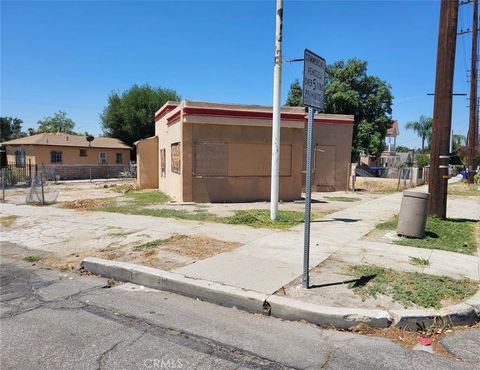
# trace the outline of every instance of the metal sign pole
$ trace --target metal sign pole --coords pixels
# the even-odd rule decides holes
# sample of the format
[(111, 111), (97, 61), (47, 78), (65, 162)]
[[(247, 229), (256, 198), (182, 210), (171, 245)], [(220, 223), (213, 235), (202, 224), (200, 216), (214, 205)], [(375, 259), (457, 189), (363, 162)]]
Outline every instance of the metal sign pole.
[(307, 136), (306, 161), (305, 201), (304, 243), (303, 287), (309, 289), (309, 269), (310, 235), (311, 209), (311, 188), (312, 166), (313, 132), (314, 114), (314, 110), (323, 111), (324, 103), (325, 70), (326, 66), (325, 59), (305, 49), (304, 54), (303, 95), (303, 104), (308, 107)]
[(305, 211), (304, 234), (304, 258), (303, 281), (303, 287), (309, 289), (309, 262), (310, 240), (311, 203), (311, 184), (312, 162), (313, 123), (314, 115), (314, 109), (308, 106), (307, 138), (306, 169), (305, 201)]

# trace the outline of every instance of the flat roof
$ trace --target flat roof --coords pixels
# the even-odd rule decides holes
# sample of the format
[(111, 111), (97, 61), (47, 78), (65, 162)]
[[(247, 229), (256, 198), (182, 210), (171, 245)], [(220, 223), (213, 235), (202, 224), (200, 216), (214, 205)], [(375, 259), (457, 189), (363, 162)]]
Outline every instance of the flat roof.
[[(267, 106), (247, 104), (215, 103), (202, 101), (185, 100), (180, 103), (176, 102), (166, 102), (163, 107), (157, 111), (155, 118), (156, 122), (165, 116), (168, 124), (175, 122), (183, 115), (221, 117), (266, 120), (272, 120), (273, 110), (271, 106)], [(349, 115), (331, 114), (317, 113), (315, 116), (315, 123), (346, 124), (354, 124), (354, 115)], [(305, 122), (307, 118), (306, 108), (302, 107), (281, 107), (281, 117), (282, 121), (290, 121)]]

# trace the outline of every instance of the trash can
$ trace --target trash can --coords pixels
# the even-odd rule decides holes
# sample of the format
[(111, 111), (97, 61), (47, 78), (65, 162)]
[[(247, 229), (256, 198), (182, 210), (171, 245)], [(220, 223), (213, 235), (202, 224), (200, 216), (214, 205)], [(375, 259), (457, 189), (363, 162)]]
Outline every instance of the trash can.
[(423, 238), (424, 236), (431, 194), (427, 193), (411, 191), (403, 191), (403, 196), (397, 226), (397, 235), (418, 238)]

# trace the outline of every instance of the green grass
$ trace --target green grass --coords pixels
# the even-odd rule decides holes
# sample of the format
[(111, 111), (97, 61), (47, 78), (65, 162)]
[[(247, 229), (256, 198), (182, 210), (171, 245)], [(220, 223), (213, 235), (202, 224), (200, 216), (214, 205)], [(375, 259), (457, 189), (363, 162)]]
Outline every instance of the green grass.
[(169, 238), (167, 239), (159, 239), (144, 243), (145, 244), (138, 245), (133, 247), (133, 249), (138, 250), (152, 249), (157, 247), (166, 243), (171, 239)]
[(469, 184), (465, 182), (461, 181), (463, 182), (458, 182), (453, 184), (449, 184), (448, 187), (448, 195), (467, 196), (480, 196), (480, 191), (478, 190), (478, 186), (474, 184)]
[(348, 202), (356, 202), (362, 200), (359, 198), (350, 197), (334, 196), (325, 196), (325, 198), (333, 201)]
[(265, 227), (265, 228), (286, 229), (304, 222), (304, 213), (293, 211), (279, 211), (277, 221), (270, 221), (270, 214), (268, 210), (252, 209), (254, 210), (240, 210), (234, 211), (234, 216), (223, 217), (210, 213), (205, 210), (200, 208), (190, 212), (186, 210), (166, 209), (157, 209), (145, 208), (136, 201), (128, 204), (118, 205), (114, 201), (105, 206), (95, 208), (94, 210), (108, 212), (149, 216), (197, 221), (211, 222), (240, 225), (245, 225), (258, 228)]
[(379, 230), (392, 230), (396, 229), (398, 221), (398, 216), (396, 215), (389, 220), (385, 222), (377, 224), (375, 228)]
[[(265, 227), (265, 228), (284, 229), (300, 224), (304, 222), (304, 213), (295, 211), (279, 211), (277, 221), (270, 221), (270, 212), (267, 210), (256, 209), (248, 210), (235, 210), (233, 216), (222, 217), (208, 212), (205, 207), (200, 205), (193, 211), (182, 210), (167, 208), (146, 208), (149, 206), (163, 204), (170, 200), (169, 196), (161, 192), (150, 192), (130, 191), (125, 194), (123, 199), (127, 199), (127, 202), (118, 202), (122, 197), (111, 199), (105, 199), (102, 206), (94, 207), (91, 210), (118, 213), (180, 219), (185, 220), (215, 222), (228, 224), (245, 225), (258, 228)], [(312, 220), (314, 217), (320, 215), (312, 215)]]
[(359, 281), (349, 284), (349, 287), (364, 300), (370, 297), (376, 298), (379, 295), (385, 295), (391, 297), (393, 301), (400, 303), (405, 307), (415, 305), (427, 308), (440, 308), (442, 304), (442, 300), (449, 299), (449, 304), (459, 302), (475, 294), (479, 287), (479, 283), (468, 279), (458, 280), (446, 277), (436, 276), (421, 273), (401, 272), (373, 265), (355, 265), (348, 268), (346, 273), (359, 279)]
[[(475, 228), (479, 226), (477, 221), (457, 219), (450, 219), (444, 220), (434, 217), (428, 217), (426, 227), (425, 237), (423, 239), (409, 238), (402, 237), (398, 240), (394, 241), (395, 244), (430, 249), (437, 249), (460, 253), (473, 255), (477, 250), (477, 242), (475, 234)], [(378, 230), (395, 230), (398, 222), (398, 217), (394, 216), (391, 220), (375, 225)]]
[(15, 221), (19, 216), (15, 215), (9, 215), (7, 216), (1, 216), (0, 219), (0, 225), (3, 227), (10, 227)]
[(170, 197), (166, 194), (162, 192), (156, 191), (143, 192), (137, 191), (131, 191), (124, 194), (127, 198), (131, 199), (134, 204), (140, 206), (145, 206), (163, 203), (170, 201)]
[(30, 255), (23, 258), (23, 260), (27, 262), (36, 262), (40, 261), (43, 257), (42, 256), (34, 255)]
[(252, 209), (254, 210), (240, 210), (234, 211), (234, 215), (229, 217), (223, 218), (222, 222), (229, 224), (235, 224), (246, 225), (259, 228), (263, 227), (279, 229), (286, 229), (304, 222), (304, 213), (295, 211), (278, 211), (278, 220), (272, 221), (270, 218), (270, 211), (268, 210)]
[(426, 259), (419, 257), (409, 256), (409, 263), (413, 265), (422, 266), (428, 266), (430, 265), (430, 261), (427, 259)]

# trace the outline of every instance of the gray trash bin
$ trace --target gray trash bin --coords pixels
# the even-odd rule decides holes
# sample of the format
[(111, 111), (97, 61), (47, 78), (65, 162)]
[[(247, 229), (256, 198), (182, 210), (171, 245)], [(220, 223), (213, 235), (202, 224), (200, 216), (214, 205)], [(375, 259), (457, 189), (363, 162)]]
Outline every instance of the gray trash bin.
[(427, 193), (411, 191), (403, 191), (403, 196), (398, 221), (397, 230), (397, 234), (403, 236), (419, 238), (424, 238), (426, 223), (431, 195)]

